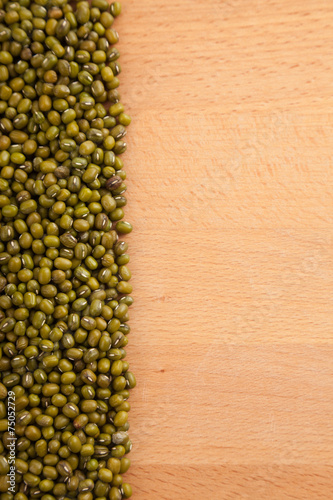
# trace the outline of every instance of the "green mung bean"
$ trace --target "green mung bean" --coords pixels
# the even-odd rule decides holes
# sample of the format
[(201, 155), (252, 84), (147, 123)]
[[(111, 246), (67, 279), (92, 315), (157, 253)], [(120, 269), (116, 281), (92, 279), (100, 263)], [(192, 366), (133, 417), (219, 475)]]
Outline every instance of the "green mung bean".
[(119, 53), (115, 46), (119, 38), (113, 21), (121, 12), (121, 3), (104, 0), (80, 1), (74, 6), (66, 0), (20, 0), (16, 2), (1, 1), (0, 52), (0, 399), (0, 474), (2, 479), (9, 471), (8, 425), (5, 407), (9, 391), (16, 394), (17, 427), (16, 494), (2, 493), (3, 500), (38, 498), (45, 500), (68, 499), (77, 496), (81, 500), (130, 498), (132, 489), (121, 477), (130, 467), (127, 455), (132, 446), (128, 434), (128, 390), (136, 386), (136, 381), (124, 356), (130, 330), (128, 310), (133, 302), (127, 243), (117, 238), (132, 231), (132, 226), (124, 220), (126, 176), (121, 155), (126, 149), (125, 135), (131, 119), (125, 112), (118, 90), (120, 72)]

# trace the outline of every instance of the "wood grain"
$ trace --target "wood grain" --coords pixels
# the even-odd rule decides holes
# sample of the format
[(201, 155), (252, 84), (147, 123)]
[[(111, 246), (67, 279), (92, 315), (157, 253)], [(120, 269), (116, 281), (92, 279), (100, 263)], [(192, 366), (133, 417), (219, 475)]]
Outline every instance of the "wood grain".
[(135, 303), (131, 321), (132, 328), (128, 357), (139, 381), (131, 399), (132, 467), (126, 478), (133, 484), (135, 500), (203, 500), (330, 499), (333, 494), (333, 327), (332, 301), (333, 267), (332, 166), (333, 102), (332, 43), (333, 5), (326, 0), (167, 0), (123, 0), (123, 13), (116, 24), (121, 36), (121, 96), (134, 119), (128, 138), (129, 147), (125, 159), (129, 185), (127, 215), (136, 227), (130, 238)]

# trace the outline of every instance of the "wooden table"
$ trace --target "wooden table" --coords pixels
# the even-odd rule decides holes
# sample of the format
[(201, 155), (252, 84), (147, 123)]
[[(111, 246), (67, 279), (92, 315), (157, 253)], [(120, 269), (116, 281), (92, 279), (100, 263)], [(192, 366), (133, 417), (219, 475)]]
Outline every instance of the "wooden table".
[(126, 159), (129, 201), (126, 216), (136, 227), (130, 237), (135, 305), (132, 309), (132, 329), (128, 357), (139, 383), (131, 398), (132, 467), (126, 478), (133, 484), (135, 500), (286, 500), (333, 499), (333, 345), (332, 341), (333, 227), (332, 211), (333, 107), (333, 4), (327, 0), (123, 0), (123, 13), (116, 23), (121, 36), (121, 96), (134, 120), (129, 132)]

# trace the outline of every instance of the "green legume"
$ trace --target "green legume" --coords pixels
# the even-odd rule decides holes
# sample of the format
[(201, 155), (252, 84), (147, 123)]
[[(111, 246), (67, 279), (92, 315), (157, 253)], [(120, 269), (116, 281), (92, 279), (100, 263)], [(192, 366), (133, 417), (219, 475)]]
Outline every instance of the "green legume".
[[(127, 243), (118, 240), (118, 236), (132, 232), (132, 226), (124, 220), (126, 176), (120, 155), (127, 149), (124, 139), (131, 118), (126, 114), (118, 91), (120, 67), (118, 50), (113, 46), (119, 37), (112, 24), (121, 11), (120, 3), (104, 0), (80, 1), (74, 7), (66, 0), (39, 0), (34, 3), (21, 1), (1, 4), (0, 55), (0, 271), (0, 476), (5, 477), (8, 472), (7, 412), (3, 401), (11, 390), (16, 394), (17, 426), (17, 500), (41, 496), (45, 500), (77, 497), (81, 500), (130, 498), (132, 490), (121, 478), (130, 465), (126, 455), (132, 447), (128, 434), (128, 390), (136, 386), (136, 380), (124, 358), (128, 337), (128, 309), (132, 305), (128, 248)], [(4, 492), (0, 498), (11, 500)]]

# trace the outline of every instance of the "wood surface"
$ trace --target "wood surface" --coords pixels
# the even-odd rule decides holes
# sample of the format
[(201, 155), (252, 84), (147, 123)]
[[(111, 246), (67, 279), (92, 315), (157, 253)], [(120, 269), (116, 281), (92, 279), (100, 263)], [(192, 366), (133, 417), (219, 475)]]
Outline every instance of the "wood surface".
[(121, 96), (133, 120), (128, 136), (128, 151), (124, 157), (129, 182), (127, 216), (136, 228), (129, 237), (135, 301), (132, 311), (128, 358), (139, 383), (131, 398), (132, 467), (126, 478), (133, 486), (135, 500), (310, 500), (333, 500), (333, 342), (332, 338), (333, 230), (332, 220), (333, 100), (333, 3), (327, 0), (123, 0), (123, 15), (115, 22), (121, 38)]

